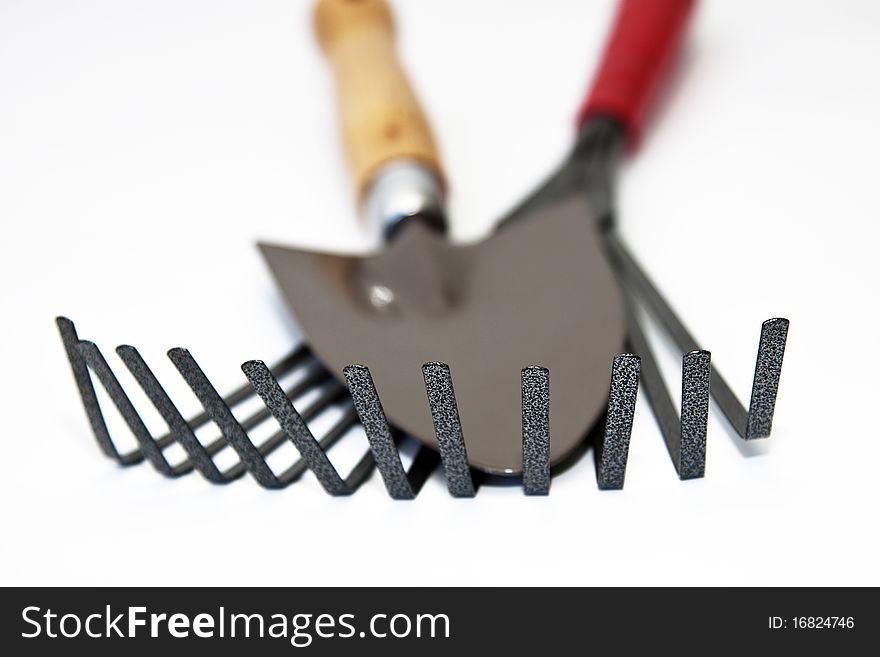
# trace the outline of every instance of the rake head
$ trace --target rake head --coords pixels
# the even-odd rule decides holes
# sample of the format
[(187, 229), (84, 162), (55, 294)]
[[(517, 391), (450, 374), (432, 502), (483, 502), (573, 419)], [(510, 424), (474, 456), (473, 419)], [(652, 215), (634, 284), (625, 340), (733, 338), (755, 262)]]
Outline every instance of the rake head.
[[(302, 344), (271, 368), (257, 359), (241, 365), (248, 382), (222, 398), (188, 350), (174, 347), (167, 355), (204, 410), (186, 420), (135, 347), (123, 345), (115, 351), (169, 429), (163, 435), (153, 436), (96, 344), (79, 338), (72, 321), (60, 316), (56, 321), (91, 428), (103, 453), (125, 467), (147, 461), (164, 476), (175, 478), (196, 471), (211, 483), (226, 484), (249, 473), (261, 487), (284, 489), (310, 470), (329, 495), (351, 495), (378, 469), (390, 498), (414, 499), (433, 470), (441, 463), (449, 493), (455, 497), (474, 497), (482, 478), (468, 466), (465, 434), (459, 416), (450, 368), (442, 362), (425, 363), (422, 368), (427, 402), (440, 452), (419, 445), (408, 470), (404, 469), (399, 449), (404, 434), (388, 423), (368, 367), (350, 364), (343, 372), (348, 391), (314, 357), (307, 346)], [(630, 312), (630, 347), (641, 356), (624, 353), (613, 358), (604, 432), (594, 432), (597, 483), (600, 489), (623, 489), (637, 393), (641, 381), (680, 479), (701, 478), (705, 470), (706, 431), (710, 391), (743, 439), (769, 435), (788, 323), (785, 319), (767, 320), (762, 328), (750, 409), (743, 409), (719, 374), (711, 370), (709, 351), (694, 349), (682, 356), (682, 412), (676, 410), (634, 312)], [(532, 365), (521, 371), (522, 415), (523, 492), (528, 495), (547, 495), (550, 488), (550, 370)], [(93, 382), (95, 376), (137, 441), (137, 448), (121, 454), (110, 435)], [(369, 448), (344, 479), (327, 455), (331, 447), (360, 428), (366, 436)], [(301, 457), (278, 474), (265, 459), (289, 440)], [(308, 425), (334, 406), (340, 415), (318, 439)], [(232, 410), (257, 395), (263, 407), (240, 421)], [(279, 428), (268, 438), (258, 442), (248, 434), (274, 418)], [(227, 447), (235, 451), (237, 462), (223, 471), (214, 458)], [(220, 435), (204, 443), (196, 435), (196, 430), (212, 422)], [(178, 443), (187, 456), (181, 463), (170, 464), (165, 450)], [(294, 373), (298, 382), (285, 388), (278, 381)], [(314, 391), (311, 402), (302, 406), (298, 401)]]

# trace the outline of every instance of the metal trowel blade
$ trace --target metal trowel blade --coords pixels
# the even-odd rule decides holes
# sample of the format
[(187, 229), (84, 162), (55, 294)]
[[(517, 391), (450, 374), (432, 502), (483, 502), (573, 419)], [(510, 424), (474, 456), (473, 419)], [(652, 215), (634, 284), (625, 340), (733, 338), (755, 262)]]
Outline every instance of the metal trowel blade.
[(342, 367), (359, 362), (370, 368), (389, 421), (427, 445), (436, 446), (421, 368), (423, 362), (442, 361), (450, 366), (470, 464), (489, 473), (516, 474), (522, 471), (522, 447), (520, 370), (529, 365), (547, 366), (551, 374), (551, 464), (560, 461), (579, 444), (605, 408), (608, 392), (608, 372), (613, 356), (622, 350), (625, 333), (624, 310), (613, 276), (605, 261), (587, 202), (575, 195), (546, 206), (534, 220), (513, 223), (478, 244), (457, 246), (417, 223), (379, 254), (363, 258), (305, 251), (271, 244), (259, 246), (288, 303), (317, 356), (342, 381)]

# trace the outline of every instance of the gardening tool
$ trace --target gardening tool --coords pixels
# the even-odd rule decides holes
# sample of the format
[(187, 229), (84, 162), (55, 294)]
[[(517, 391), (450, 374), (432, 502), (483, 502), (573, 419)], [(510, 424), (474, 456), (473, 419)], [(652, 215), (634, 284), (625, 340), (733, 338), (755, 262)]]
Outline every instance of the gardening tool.
[(608, 392), (607, 373), (612, 357), (622, 349), (625, 336), (624, 310), (614, 277), (601, 251), (599, 237), (587, 217), (592, 214), (587, 197), (575, 193), (474, 245), (453, 245), (443, 232), (442, 175), (427, 125), (393, 53), (391, 17), (382, 0), (323, 0), (317, 4), (316, 22), (319, 39), (336, 76), (344, 139), (359, 198), (370, 219), (383, 223), (388, 241), (379, 253), (363, 258), (305, 251), (284, 246), (260, 244), (261, 250), (317, 357), (339, 377), (347, 364), (358, 363), (369, 367), (390, 423), (429, 445), (436, 446), (437, 419), (427, 409), (421, 363), (437, 361), (447, 364), (454, 378), (460, 425), (467, 439), (467, 460), (473, 466), (492, 473), (513, 474), (522, 472), (519, 372), (523, 365), (538, 364), (552, 371), (554, 406), (550, 462), (559, 462), (579, 444), (605, 408)]
[[(71, 320), (59, 317), (57, 323), (91, 427), (103, 452), (125, 467), (147, 460), (161, 473), (174, 478), (196, 470), (212, 483), (227, 483), (248, 472), (264, 488), (284, 488), (309, 469), (329, 494), (346, 495), (357, 489), (376, 465), (392, 498), (412, 499), (438, 461), (442, 463), (451, 495), (469, 497), (476, 492), (467, 457), (478, 449), (469, 430), (466, 447), (449, 365), (442, 362), (425, 362), (421, 372), (440, 455), (425, 446), (416, 450), (409, 470), (404, 470), (398, 450), (406, 435), (388, 422), (369, 367), (347, 363), (342, 372), (352, 398), (304, 345), (272, 368), (257, 360), (241, 366), (251, 383), (222, 398), (187, 349), (173, 348), (168, 355), (205, 410), (186, 420), (136, 349), (126, 345), (116, 348), (120, 358), (168, 426), (168, 434), (153, 436), (95, 343), (80, 339)], [(679, 0), (623, 0), (595, 85), (579, 117), (580, 132), (572, 155), (547, 182), (506, 217), (492, 241), (503, 245), (507, 236), (546, 224), (580, 239), (567, 222), (588, 227), (609, 258), (624, 293), (628, 346), (638, 354), (617, 354), (612, 362), (604, 431), (595, 433), (597, 483), (603, 489), (623, 488), (636, 395), (642, 382), (680, 479), (703, 476), (709, 390), (741, 438), (748, 440), (769, 436), (788, 328), (787, 319), (769, 319), (762, 327), (749, 409), (744, 408), (715, 369), (710, 372), (708, 352), (702, 350), (616, 234), (611, 191), (614, 166), (624, 141), (641, 125), (649, 94), (673, 49), (692, 3)], [(337, 279), (336, 295), (348, 291), (372, 321), (421, 321), (422, 316), (444, 319), (460, 304), (459, 292), (469, 290), (459, 265), (482, 266), (448, 248), (428, 231), (443, 230), (442, 187), (439, 165), (424, 120), (397, 121), (384, 135), (401, 136), (403, 126), (421, 125), (419, 147), (379, 162), (378, 172), (366, 177), (365, 206), (373, 218), (383, 217), (390, 244), (383, 257), (352, 261), (347, 271), (331, 258), (333, 272), (363, 270), (361, 277)], [(560, 392), (555, 369), (552, 442), (550, 426), (550, 370), (535, 364), (510, 377), (518, 383), (517, 446), (526, 494), (547, 494), (550, 482), (550, 446), (556, 444)], [(663, 382), (635, 309), (642, 304), (683, 351), (680, 417)], [(326, 453), (359, 423), (371, 446), (346, 478), (340, 476)], [(138, 448), (121, 454), (110, 436), (93, 382), (95, 376), (138, 441)], [(289, 438), (301, 457), (277, 475), (266, 459)], [(248, 433), (274, 418), (281, 429), (257, 442)], [(239, 406), (257, 393), (265, 406), (240, 420)], [(412, 274), (397, 290), (372, 288), (402, 271)], [(228, 446), (240, 459), (222, 472), (214, 460)], [(194, 431), (211, 421), (221, 436), (203, 443)], [(386, 64), (395, 62), (387, 49), (387, 14), (378, 24)], [(329, 413), (336, 415), (318, 439), (307, 424), (320, 422)], [(187, 456), (180, 462), (170, 463), (165, 450), (179, 444)], [(436, 250), (443, 256), (426, 267), (415, 267)], [(513, 269), (530, 267), (535, 259), (527, 252)], [(376, 44), (376, 37), (357, 32), (365, 42)], [(525, 305), (516, 317), (539, 307)], [(535, 230), (534, 244), (541, 244), (541, 230)], [(363, 26), (363, 17), (344, 24)]]

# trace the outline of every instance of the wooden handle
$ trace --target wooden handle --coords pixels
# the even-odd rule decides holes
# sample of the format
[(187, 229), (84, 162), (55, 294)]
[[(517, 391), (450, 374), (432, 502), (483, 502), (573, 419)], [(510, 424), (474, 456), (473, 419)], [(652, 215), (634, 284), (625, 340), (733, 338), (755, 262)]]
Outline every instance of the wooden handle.
[(441, 165), (430, 129), (395, 52), (393, 18), (385, 0), (319, 0), (315, 7), (315, 28), (319, 42), (332, 67), (335, 76), (344, 145), (359, 197), (363, 197), (374, 175), (381, 166), (397, 158), (411, 158), (425, 165), (442, 181)]

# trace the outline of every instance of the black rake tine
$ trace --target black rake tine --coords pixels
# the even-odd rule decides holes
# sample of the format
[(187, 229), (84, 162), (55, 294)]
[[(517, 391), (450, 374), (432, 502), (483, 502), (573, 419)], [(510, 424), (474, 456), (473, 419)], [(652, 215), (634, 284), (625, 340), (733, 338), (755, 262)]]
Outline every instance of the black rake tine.
[(641, 357), (641, 382), (677, 473), (682, 480), (702, 477), (705, 470), (706, 419), (708, 412), (709, 352), (697, 351), (683, 355), (682, 388), (682, 417), (678, 414), (661, 374), (653, 353), (634, 314), (634, 308), (630, 307), (627, 312), (629, 337), (633, 351)]
[[(342, 385), (336, 384), (327, 388), (302, 414), (303, 419), (307, 421), (316, 415), (321, 410), (334, 401), (340, 396), (343, 390)], [(242, 428), (247, 432), (273, 415), (264, 407), (241, 422)], [(316, 382), (307, 377), (284, 393), (291, 399), (295, 398)], [(223, 434), (209, 443), (204, 447), (212, 457), (229, 445)], [(258, 449), (262, 455), (266, 456), (285, 441), (274, 436), (262, 444)], [(317, 370), (320, 375), (317, 379), (322, 380), (330, 375), (323, 370)]]
[[(168, 356), (201, 403), (209, 417), (217, 426), (239, 457), (243, 465), (261, 486), (272, 489), (283, 488), (283, 483), (275, 475), (222, 398), (210, 382), (207, 377), (188, 351), (182, 348), (175, 348), (168, 351)], [(230, 472), (235, 473), (237, 466), (233, 466)], [(235, 474), (226, 473), (228, 477)]]
[[(316, 368), (308, 374), (289, 390), (285, 392), (286, 396), (291, 399), (295, 398), (302, 394), (309, 389), (326, 381), (330, 376), (329, 372), (320, 368)], [(271, 416), (269, 409), (263, 407), (258, 410), (243, 420), (241, 420), (241, 425), (244, 430), (249, 431), (259, 425)], [(338, 385), (336, 389), (337, 394), (342, 388)], [(326, 404), (332, 403), (332, 399), (326, 402)], [(326, 400), (326, 394), (321, 398)]]
[[(343, 390), (341, 386), (326, 389), (309, 407), (299, 414), (305, 423), (316, 416), (334, 401), (342, 396)], [(287, 436), (284, 430), (279, 430), (257, 447), (262, 456), (268, 456), (287, 440)], [(345, 422), (355, 412), (350, 408), (350, 413), (346, 413), (327, 434), (331, 436), (340, 429), (339, 425)], [(326, 437), (318, 441), (322, 448), (326, 450), (327, 446), (323, 444)]]
[(744, 437), (747, 440), (765, 438), (770, 436), (789, 325), (789, 320), (782, 318), (774, 318), (765, 321), (762, 326), (760, 337), (747, 424)]
[(550, 375), (549, 370), (543, 367), (533, 366), (522, 369), (521, 374), (522, 406), (522, 447), (523, 469), (523, 487), (525, 495), (548, 495), (550, 485)]
[[(357, 423), (357, 415), (353, 407), (349, 407), (324, 436), (317, 441), (322, 450), (327, 451), (353, 426)], [(300, 458), (277, 476), (285, 487), (298, 480), (308, 468), (306, 461)], [(287, 434), (282, 428), (258, 446), (258, 450), (265, 458), (288, 440)], [(311, 405), (300, 414), (302, 419), (306, 422), (326, 407), (324, 394)], [(339, 386), (329, 391), (326, 397), (338, 398), (344, 390)]]
[[(309, 420), (340, 396), (343, 390), (342, 386), (337, 384), (326, 389), (302, 414), (303, 420)], [(319, 366), (284, 393), (290, 398), (295, 398), (314, 385), (330, 377), (330, 373)], [(283, 444), (287, 439), (284, 431), (279, 431), (256, 448), (259, 455), (265, 458)], [(273, 415), (264, 407), (239, 423), (241, 428), (245, 433)], [(203, 447), (205, 451), (211, 458), (227, 447), (232, 445), (221, 431), (221, 435)], [(231, 481), (243, 475), (247, 470), (245, 462), (238, 462), (221, 474), (225, 481)], [(290, 482), (281, 476), (277, 476), (280, 485), (271, 488), (286, 487)], [(247, 385), (253, 394), (257, 394), (249, 382)], [(197, 426), (190, 422), (189, 427)]]
[[(161, 449), (152, 436), (104, 357), (95, 343), (87, 341), (79, 341), (79, 349), (87, 365), (96, 375), (136, 439), (142, 456), (148, 460), (153, 467), (165, 476), (174, 476), (174, 472), (164, 456)], [(126, 461), (133, 457), (122, 454), (121, 458)]]
[[(300, 344), (273, 366), (271, 370), (275, 377), (280, 378), (294, 369), (304, 361), (311, 357), (311, 350), (307, 344)], [(256, 393), (250, 383), (245, 383), (222, 399), (231, 408), (248, 399)], [(188, 420), (189, 427), (194, 430), (209, 422), (210, 418), (207, 412), (202, 412)], [(317, 365), (317, 369), (323, 369), (321, 365)]]
[(476, 492), (467, 459), (467, 455), (449, 365), (439, 362), (425, 363), (422, 368), (426, 391), (436, 437), (449, 493), (455, 497), (474, 497)]
[(220, 471), (205, 448), (198, 440), (189, 424), (187, 423), (137, 349), (129, 345), (118, 346), (116, 352), (162, 417), (169, 429), (168, 438), (179, 443), (188, 456), (187, 460), (174, 467), (175, 475), (183, 474), (193, 468), (209, 481), (216, 483), (227, 483), (232, 481)]
[(613, 359), (606, 421), (602, 441), (596, 452), (597, 478), (598, 487), (603, 490), (619, 490), (623, 489), (640, 374), (641, 361), (638, 356), (631, 354), (619, 354)]
[[(300, 414), (304, 421), (310, 420), (332, 403), (340, 398), (344, 390), (341, 385), (335, 384), (328, 387)], [(287, 435), (282, 429), (257, 446), (257, 450), (262, 457), (267, 457), (287, 441)], [(296, 480), (306, 468), (305, 462), (300, 459), (277, 477), (284, 487)], [(351, 414), (356, 419), (352, 408), (351, 413), (344, 416), (318, 443), (325, 449), (337, 441), (344, 432), (336, 434), (341, 428), (349, 429), (340, 425), (347, 421)], [(214, 456), (230, 444), (222, 434), (203, 448), (209, 456)], [(247, 470), (243, 462), (239, 461), (221, 474), (226, 482), (232, 481), (244, 474)], [(292, 400), (313, 384), (307, 377), (284, 393)], [(272, 415), (267, 411), (265, 415), (258, 413), (251, 416), (241, 423), (242, 428), (246, 431)], [(323, 374), (330, 375), (326, 370), (318, 370)], [(249, 382), (247, 385), (254, 390)], [(260, 421), (254, 421), (258, 416)]]
[(376, 465), (382, 477), (386, 489), (390, 497), (397, 500), (409, 500), (415, 498), (415, 493), (403, 465), (369, 369), (363, 365), (356, 364), (346, 366), (343, 371), (357, 413), (369, 443)]
[(86, 363), (79, 349), (80, 342), (73, 321), (60, 315), (56, 320), (56, 325), (59, 331), (86, 414), (94, 436), (103, 453), (123, 465), (131, 465), (142, 460), (142, 456), (137, 461), (131, 462), (124, 461), (115, 446), (109, 434)]
[[(326, 452), (344, 436), (358, 421), (358, 417), (354, 407), (349, 407), (344, 414), (318, 442), (319, 447)], [(306, 461), (300, 458), (283, 472), (278, 477), (287, 483), (291, 483), (299, 479), (308, 468)], [(278, 439), (287, 440), (287, 433), (281, 430), (266, 442)]]
[(749, 407), (748, 410), (742, 405), (727, 383), (716, 371), (712, 371), (712, 395), (723, 414), (740, 437), (745, 440), (763, 439), (770, 436), (789, 324), (789, 320), (782, 318), (773, 318), (763, 322), (760, 337)]
[(707, 428), (711, 370), (711, 354), (704, 350), (696, 350), (683, 355), (682, 360), (681, 424), (681, 445), (678, 469), (680, 480), (702, 478), (705, 473)]
[[(302, 414), (303, 419), (307, 421), (316, 415), (328, 405), (338, 398), (343, 389), (340, 385), (328, 387)], [(322, 369), (315, 369), (285, 393), (288, 398), (292, 399), (300, 395), (308, 389), (330, 377), (330, 373)], [(272, 416), (270, 411), (264, 406), (240, 422), (242, 429), (246, 432), (254, 428)], [(263, 457), (267, 456), (284, 442), (283, 431), (281, 437), (277, 434), (259, 446), (258, 450)], [(230, 444), (222, 434), (204, 447), (210, 456), (214, 456)], [(248, 382), (249, 388), (254, 389)]]
[(353, 492), (346, 484), (319, 445), (303, 420), (266, 365), (261, 360), (246, 361), (241, 367), (251, 384), (299, 452), (310, 470), (314, 473), (322, 487), (331, 495), (346, 495)]
[[(788, 330), (789, 320), (782, 318), (774, 318), (765, 321), (762, 326), (749, 410), (742, 405), (726, 381), (717, 370), (711, 369), (711, 395), (728, 421), (742, 439), (749, 440), (769, 437), (771, 428)], [(616, 270), (626, 285), (643, 300), (647, 308), (660, 323), (683, 353), (700, 350), (698, 343), (622, 242), (610, 232), (605, 238)]]

